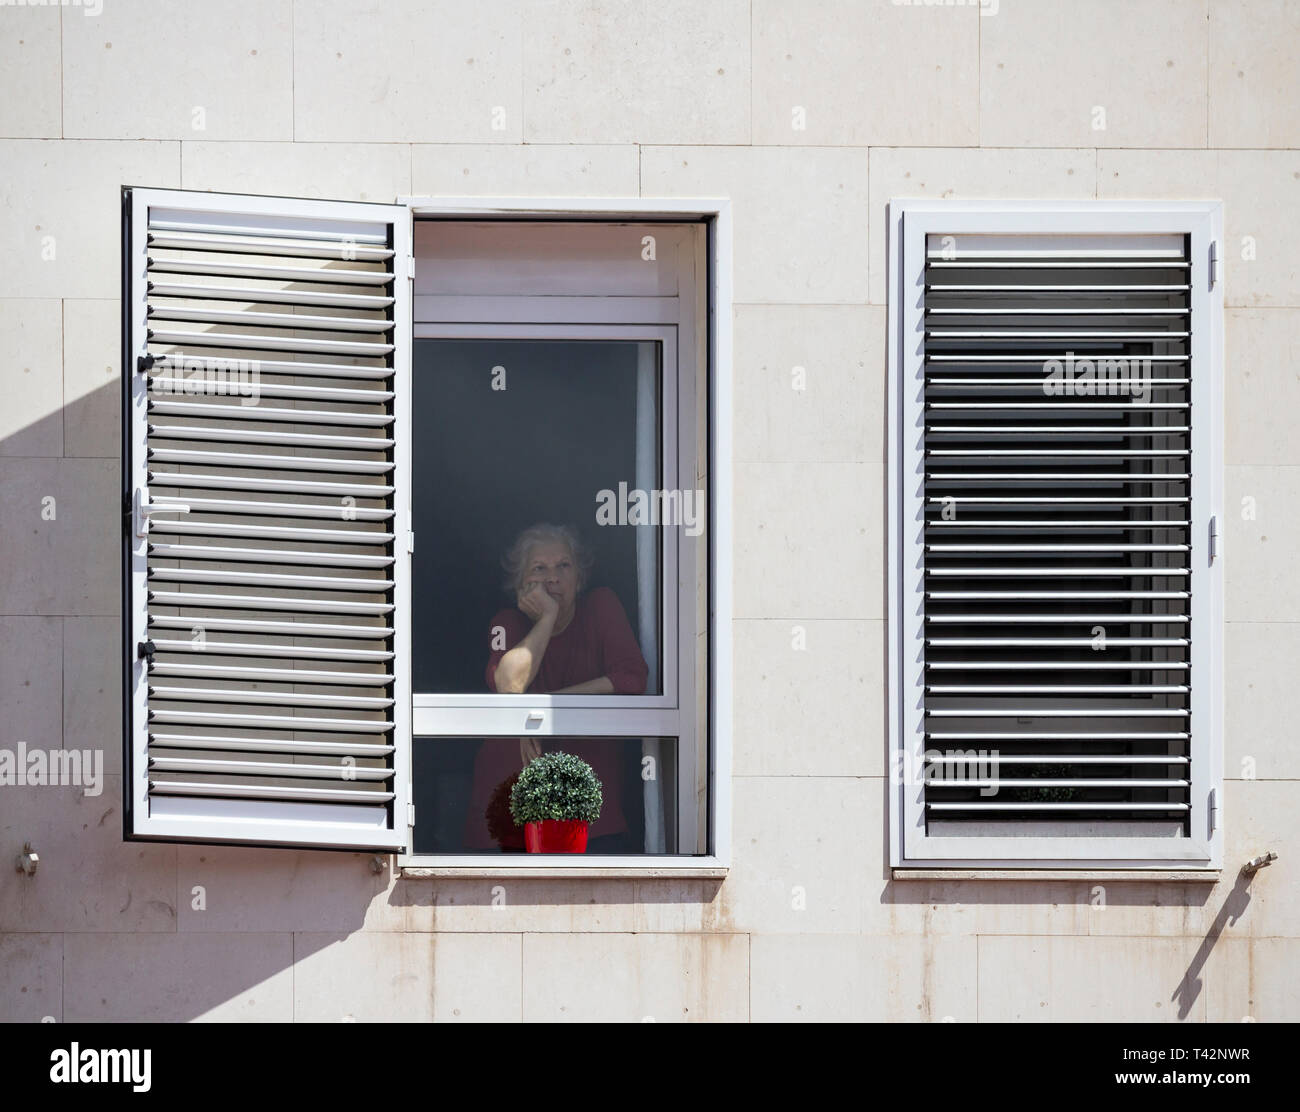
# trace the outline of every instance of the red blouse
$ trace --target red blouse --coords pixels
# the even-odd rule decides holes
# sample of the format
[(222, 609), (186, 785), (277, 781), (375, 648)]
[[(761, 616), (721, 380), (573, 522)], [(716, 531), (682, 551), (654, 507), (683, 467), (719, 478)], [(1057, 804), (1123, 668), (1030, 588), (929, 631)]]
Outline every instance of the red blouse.
[[(598, 587), (578, 598), (570, 625), (550, 638), (538, 671), (527, 692), (548, 693), (604, 676), (609, 678), (617, 694), (644, 694), (649, 671), (620, 601), (611, 588)], [(522, 836), (499, 843), (489, 835), (485, 812), (495, 788), (522, 769), (518, 738), (485, 739), (476, 758), (465, 837), (466, 849), (497, 847), (522, 849)], [(601, 782), (603, 802), (599, 819), (590, 826), (589, 835), (593, 838), (625, 832), (628, 828), (622, 804), (623, 769), (618, 766), (617, 747), (595, 739), (563, 740), (539, 737), (544, 751), (567, 751), (588, 762)], [(497, 627), (505, 630), (505, 648), (492, 650), (484, 672), (488, 691), (496, 693), (495, 673), (502, 656), (525, 637), (535, 623), (515, 607), (502, 609), (492, 618), (489, 641), (496, 641)]]
[[(605, 676), (612, 682), (616, 694), (644, 694), (648, 673), (647, 666), (617, 595), (609, 587), (598, 587), (577, 600), (573, 618), (564, 630), (550, 638), (537, 674), (526, 690), (530, 693), (547, 693)], [(498, 612), (492, 620), (492, 629), (505, 628), (506, 647), (492, 652), (485, 668), (488, 691), (496, 692), (495, 673), (501, 658), (527, 635), (534, 623), (518, 609), (512, 607)]]

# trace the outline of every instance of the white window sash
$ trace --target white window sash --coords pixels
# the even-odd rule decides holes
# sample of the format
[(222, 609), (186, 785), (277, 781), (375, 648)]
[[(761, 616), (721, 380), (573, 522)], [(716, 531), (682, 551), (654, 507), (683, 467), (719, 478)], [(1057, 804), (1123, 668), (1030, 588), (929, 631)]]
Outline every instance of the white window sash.
[[(695, 642), (694, 622), (680, 620), (680, 592), (668, 588), (677, 582), (689, 555), (681, 550), (691, 540), (683, 537), (679, 528), (662, 527), (660, 625), (663, 692), (657, 695), (585, 695), (495, 694), (487, 691), (444, 694), (418, 692), (413, 696), (416, 710), (490, 708), (588, 708), (594, 710), (660, 710), (692, 705), (694, 685), (689, 674), (683, 683), (681, 661), (693, 661)], [(657, 343), (661, 352), (662, 416), (659, 443), (663, 464), (662, 489), (679, 490), (679, 476), (694, 469), (688, 446), (679, 442), (678, 427), (684, 416), (680, 408), (690, 401), (678, 397), (678, 330), (676, 326), (631, 324), (627, 325), (521, 324), (489, 325), (420, 323), (415, 326), (415, 339), (580, 340), (616, 340)], [(421, 721), (441, 724), (441, 717), (424, 715)]]

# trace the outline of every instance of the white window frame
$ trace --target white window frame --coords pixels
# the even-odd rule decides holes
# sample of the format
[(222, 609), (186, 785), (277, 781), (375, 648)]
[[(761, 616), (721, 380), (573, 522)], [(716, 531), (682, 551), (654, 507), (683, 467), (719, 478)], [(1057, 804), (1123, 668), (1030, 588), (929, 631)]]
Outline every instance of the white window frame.
[[(696, 691), (689, 679), (670, 689), (666, 653), (663, 694), (655, 696), (623, 696), (611, 707), (608, 697), (536, 695), (413, 695), (412, 747), (415, 736), (542, 733), (547, 735), (682, 736), (678, 723), (695, 715), (695, 701), (707, 698), (707, 736), (695, 739), (695, 754), (708, 763), (708, 853), (701, 855), (581, 855), (479, 854), (431, 855), (399, 853), (396, 864), (409, 875), (557, 874), (576, 875), (722, 875), (731, 866), (732, 552), (732, 335), (732, 233), (730, 203), (727, 199), (633, 199), (399, 198), (416, 218), (555, 219), (650, 222), (703, 222), (707, 224), (706, 350), (699, 353), (696, 373), (708, 375), (707, 442), (709, 446), (707, 508), (710, 667), (706, 690)], [(640, 323), (576, 324), (561, 315), (546, 324), (415, 325), (414, 337), (466, 337), (660, 340), (663, 344), (665, 437), (670, 411), (668, 396), (670, 352), (676, 341), (676, 328)], [(680, 607), (681, 594), (664, 589), (663, 607)], [(543, 713), (541, 727), (526, 728), (528, 714)], [(678, 662), (690, 660), (685, 647), (676, 642)], [(673, 622), (674, 632), (684, 636), (688, 623)], [(670, 564), (665, 551), (664, 583), (668, 585)], [(665, 454), (665, 485), (669, 485), (668, 459)]]
[[(1208, 555), (1212, 522), (1223, 520), (1223, 342), (1222, 203), (1217, 201), (956, 201), (892, 199), (888, 217), (888, 422), (889, 768), (889, 841), (891, 866), (896, 869), (1098, 869), (1211, 871), (1221, 869), (1223, 849), (1223, 569), (1221, 529), (1216, 558)], [(920, 498), (915, 480), (923, 455), (913, 450), (920, 412), (921, 346), (914, 342), (924, 314), (915, 281), (924, 264), (927, 235), (1127, 234), (1190, 234), (1191, 258), (1193, 460), (1191, 487), (1193, 682), (1191, 702), (1192, 836), (1183, 838), (933, 836), (925, 833), (921, 784), (905, 770), (920, 768), (925, 744), (917, 685), (921, 680), (918, 652), (921, 616), (915, 533), (903, 524), (919, 520)]]

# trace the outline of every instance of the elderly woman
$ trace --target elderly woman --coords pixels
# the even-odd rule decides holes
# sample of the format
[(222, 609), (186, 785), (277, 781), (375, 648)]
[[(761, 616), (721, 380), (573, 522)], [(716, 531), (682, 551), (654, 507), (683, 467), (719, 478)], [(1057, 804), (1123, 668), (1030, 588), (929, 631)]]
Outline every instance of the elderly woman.
[[(542, 523), (523, 530), (502, 562), (506, 572), (504, 588), (515, 604), (497, 612), (490, 624), (486, 681), (489, 690), (501, 694), (539, 693), (562, 694), (644, 694), (648, 669), (618, 596), (606, 586), (585, 592), (593, 560), (573, 530), (568, 527)], [(532, 736), (513, 741), (486, 740), (476, 760), (467, 844), (479, 848), (497, 843), (488, 837), (484, 809), (495, 788), (543, 751), (542, 738)], [(566, 740), (548, 746), (570, 752), (589, 762), (601, 782), (604, 800), (601, 815), (589, 830), (590, 852), (608, 851), (629, 828), (622, 808), (622, 768), (617, 760), (618, 745), (611, 742)]]
[[(514, 596), (516, 607), (499, 611), (491, 623), (495, 641), (499, 629), (505, 632), (506, 648), (493, 650), (485, 672), (489, 689), (502, 694), (537, 692), (576, 694), (644, 694), (648, 670), (619, 599), (610, 588), (600, 587), (583, 596), (592, 561), (571, 528), (539, 523), (521, 533), (503, 562), (507, 570), (506, 590)], [(526, 760), (538, 752), (524, 752)]]

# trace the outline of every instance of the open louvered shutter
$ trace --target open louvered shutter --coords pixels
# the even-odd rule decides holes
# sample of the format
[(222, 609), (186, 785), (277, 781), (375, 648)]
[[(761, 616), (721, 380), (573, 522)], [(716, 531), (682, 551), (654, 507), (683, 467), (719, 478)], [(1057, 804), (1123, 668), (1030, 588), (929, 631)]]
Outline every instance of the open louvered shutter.
[(409, 540), (410, 214), (405, 206), (138, 189), (123, 191), (125, 784), (126, 837), (186, 841), (401, 850), (407, 844), (409, 775)]
[(894, 387), (895, 734), (901, 779), (895, 863), (960, 861), (1210, 866), (1218, 846), (1220, 563), (1211, 542), (1218, 496), (1220, 285), (1211, 273), (1214, 211), (1207, 206), (1133, 212), (1109, 207), (957, 210), (905, 202), (897, 214)]

